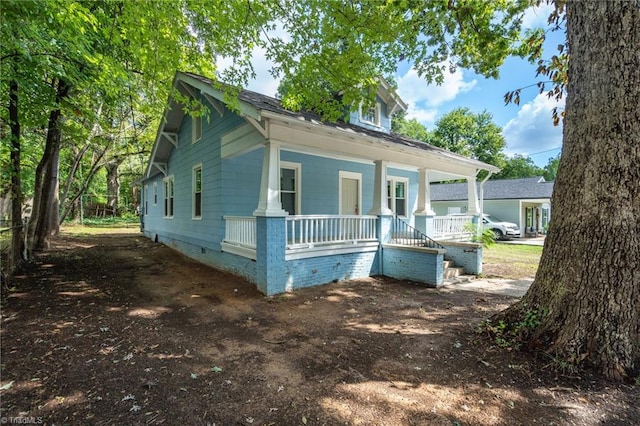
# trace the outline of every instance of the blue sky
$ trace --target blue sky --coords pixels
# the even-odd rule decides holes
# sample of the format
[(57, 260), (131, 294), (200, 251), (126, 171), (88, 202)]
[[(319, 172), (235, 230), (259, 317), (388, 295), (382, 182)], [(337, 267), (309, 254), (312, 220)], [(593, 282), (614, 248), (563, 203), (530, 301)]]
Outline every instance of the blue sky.
[[(537, 83), (535, 73), (536, 65), (519, 58), (508, 58), (500, 69), (500, 78), (496, 80), (479, 76), (469, 70), (459, 69), (453, 74), (447, 73), (442, 86), (429, 85), (418, 77), (414, 70), (407, 64), (399, 64), (396, 80), (398, 84), (398, 94), (409, 104), (408, 117), (417, 119), (431, 130), (438, 118), (456, 108), (465, 107), (476, 113), (485, 110), (492, 114), (495, 123), (501, 127), (507, 143), (505, 151), (509, 155), (519, 154), (530, 156), (534, 162), (540, 166), (546, 165), (549, 159), (556, 156), (560, 150), (562, 139), (562, 125), (554, 127), (551, 118), (552, 109), (557, 106), (561, 108), (565, 105), (563, 99), (559, 104), (539, 92), (536, 86), (522, 91), (520, 105), (504, 104), (503, 97), (506, 92)], [(274, 80), (268, 71), (272, 65), (264, 58), (264, 52), (256, 50), (253, 62), (257, 77), (249, 84), (248, 89), (272, 96), (276, 93), (278, 81)], [(546, 20), (549, 15), (551, 5), (533, 8), (524, 16), (524, 27), (546, 27)], [(548, 33), (545, 51), (548, 56), (556, 53), (556, 46), (563, 42), (564, 32)], [(219, 65), (224, 66), (224, 60)]]

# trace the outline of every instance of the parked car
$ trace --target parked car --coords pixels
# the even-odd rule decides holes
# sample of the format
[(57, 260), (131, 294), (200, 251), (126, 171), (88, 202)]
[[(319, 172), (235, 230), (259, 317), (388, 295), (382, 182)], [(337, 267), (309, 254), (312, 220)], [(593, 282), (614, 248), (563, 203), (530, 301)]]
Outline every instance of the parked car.
[(490, 229), (496, 234), (496, 239), (511, 238), (515, 237), (518, 238), (522, 235), (519, 227), (515, 223), (507, 222), (501, 220), (493, 216), (487, 214), (483, 214), (483, 224), (485, 229)]

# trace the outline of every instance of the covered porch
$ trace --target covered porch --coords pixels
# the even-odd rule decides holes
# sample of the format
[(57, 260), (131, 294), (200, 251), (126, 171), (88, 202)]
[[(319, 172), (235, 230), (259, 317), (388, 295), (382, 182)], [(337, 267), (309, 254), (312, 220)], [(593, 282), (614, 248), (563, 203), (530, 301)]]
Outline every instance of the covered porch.
[[(479, 197), (476, 191), (476, 176), (480, 170), (497, 171), (495, 167), (416, 141), (401, 139), (402, 144), (392, 140), (396, 136), (375, 134), (263, 111), (259, 117), (248, 118), (244, 125), (222, 136), (222, 158), (236, 158), (259, 149), (263, 150), (259, 196), (253, 214), (223, 215), (224, 236), (220, 245), (223, 252), (251, 259), (256, 262), (256, 282), (260, 290), (269, 295), (297, 288), (339, 280), (374, 275), (382, 275), (413, 280), (436, 286), (442, 284), (444, 277), (444, 259), (456, 251), (447, 249), (442, 240), (459, 240), (469, 236), (468, 226), (480, 213)], [(431, 207), (430, 182), (464, 178), (468, 188), (468, 217), (437, 217)], [(300, 171), (314, 169), (313, 184), (305, 177), (306, 193), (312, 192), (318, 196), (301, 204), (298, 190), (287, 186), (282, 167), (291, 169), (297, 185)], [(472, 261), (463, 260), (467, 273), (476, 274), (481, 272), (481, 246), (469, 242), (468, 250), (459, 251), (476, 255)], [(320, 164), (329, 164), (332, 174), (315, 172)], [(343, 191), (347, 184), (354, 186), (350, 192)]]
[(407, 279), (433, 286), (443, 285), (445, 277), (445, 260), (454, 261), (469, 274), (481, 274), (482, 246), (476, 243), (456, 243), (434, 240), (395, 216), (350, 215), (268, 216), (225, 216), (225, 236), (221, 246), (223, 252), (251, 259), (256, 262), (256, 280), (259, 290), (268, 295), (275, 294), (303, 287), (341, 280), (376, 275), (384, 275), (399, 279)]

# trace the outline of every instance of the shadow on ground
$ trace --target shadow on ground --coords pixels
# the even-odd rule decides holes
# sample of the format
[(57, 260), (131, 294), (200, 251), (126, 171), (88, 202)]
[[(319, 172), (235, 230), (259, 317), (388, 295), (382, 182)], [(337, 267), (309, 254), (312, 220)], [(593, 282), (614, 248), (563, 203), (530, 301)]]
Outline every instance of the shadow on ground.
[(640, 417), (638, 388), (601, 382), (585, 373), (555, 372), (553, 359), (541, 359), (498, 348), (474, 332), (478, 323), (516, 300), (508, 296), (452, 289), (434, 290), (411, 283), (380, 278), (343, 282), (267, 298), (246, 281), (201, 265), (163, 246), (136, 235), (63, 237), (2, 291), (2, 417), (33, 418), (47, 424), (136, 424), (195, 425), (220, 424), (259, 425), (276, 424), (431, 425), (560, 424), (565, 425), (632, 424)]

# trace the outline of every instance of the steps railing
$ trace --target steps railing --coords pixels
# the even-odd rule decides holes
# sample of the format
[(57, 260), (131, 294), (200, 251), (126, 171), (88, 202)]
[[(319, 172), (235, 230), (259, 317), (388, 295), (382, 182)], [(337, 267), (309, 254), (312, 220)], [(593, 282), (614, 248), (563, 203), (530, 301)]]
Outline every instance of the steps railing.
[(402, 220), (396, 217), (392, 221), (392, 227), (391, 242), (395, 244), (419, 247), (426, 247), (440, 249), (444, 249), (444, 247), (437, 242)]

